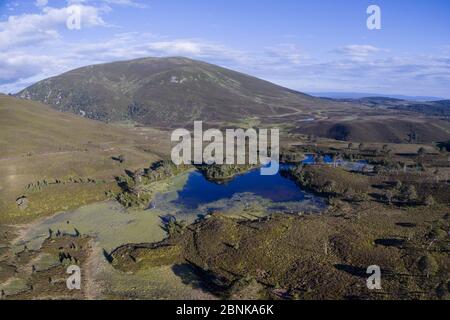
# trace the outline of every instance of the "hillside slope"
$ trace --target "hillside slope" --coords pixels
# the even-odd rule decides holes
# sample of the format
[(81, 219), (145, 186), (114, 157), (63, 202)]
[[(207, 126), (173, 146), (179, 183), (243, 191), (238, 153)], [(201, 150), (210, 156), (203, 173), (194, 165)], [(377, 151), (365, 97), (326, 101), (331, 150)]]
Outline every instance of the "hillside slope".
[(234, 71), (200, 61), (177, 57), (171, 58), (147, 58), (89, 66), (74, 70), (39, 82), (18, 93), (19, 97), (43, 102), (61, 111), (67, 111), (85, 115), (90, 118), (107, 122), (129, 120), (148, 125), (173, 127), (191, 122), (196, 119), (213, 122), (235, 121), (248, 117), (265, 117), (293, 114), (303, 111), (321, 110), (335, 108), (341, 104), (313, 97)]
[(450, 118), (450, 100), (419, 101), (415, 101), (392, 98), (378, 96), (374, 97), (367, 97), (356, 99), (328, 99), (337, 102), (345, 102), (366, 107), (382, 109), (401, 110), (403, 111), (420, 113), (429, 116), (446, 118)]
[(19, 99), (3, 95), (0, 98), (0, 149), (3, 151), (1, 157), (14, 156), (26, 154), (55, 152), (62, 151), (74, 151), (79, 150), (91, 144), (95, 144), (131, 140), (129, 139), (130, 133), (124, 129), (112, 126), (96, 121), (79, 117), (69, 113), (59, 112), (41, 103)]
[[(122, 174), (125, 169), (135, 169), (145, 166), (159, 158), (152, 150), (162, 153), (157, 144), (169, 140), (168, 134), (156, 131), (139, 131), (135, 128), (118, 127), (81, 117), (68, 113), (59, 112), (39, 103), (16, 98), (0, 94), (0, 224), (4, 222), (27, 221), (32, 218), (78, 207), (84, 204), (105, 199), (107, 191), (115, 187), (114, 177)], [(25, 195), (29, 202), (27, 208), (20, 209), (15, 200)], [(124, 162), (115, 160), (120, 155), (124, 155)]]
[(450, 122), (441, 120), (407, 116), (401, 117), (386, 117), (376, 116), (363, 119), (341, 120), (326, 120), (301, 124), (296, 131), (306, 134), (346, 141), (373, 142), (400, 143), (406, 143), (410, 142), (419, 143), (429, 143), (448, 140), (450, 137)]

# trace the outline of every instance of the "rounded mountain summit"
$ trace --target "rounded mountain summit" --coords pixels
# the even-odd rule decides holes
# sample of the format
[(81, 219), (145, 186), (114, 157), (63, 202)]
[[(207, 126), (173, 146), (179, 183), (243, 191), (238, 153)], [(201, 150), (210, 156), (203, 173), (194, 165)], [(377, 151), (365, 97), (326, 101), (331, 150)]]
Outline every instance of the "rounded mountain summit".
[(87, 66), (67, 72), (61, 75), (40, 81), (18, 93), (18, 97), (39, 101), (47, 104), (61, 111), (67, 111), (101, 121), (110, 122), (130, 120), (145, 125), (172, 127), (190, 124), (195, 120), (202, 120), (206, 122), (233, 122), (248, 118), (274, 118), (320, 109), (328, 109), (339, 104), (291, 90), (260, 79), (208, 63), (181, 57), (145, 58)]

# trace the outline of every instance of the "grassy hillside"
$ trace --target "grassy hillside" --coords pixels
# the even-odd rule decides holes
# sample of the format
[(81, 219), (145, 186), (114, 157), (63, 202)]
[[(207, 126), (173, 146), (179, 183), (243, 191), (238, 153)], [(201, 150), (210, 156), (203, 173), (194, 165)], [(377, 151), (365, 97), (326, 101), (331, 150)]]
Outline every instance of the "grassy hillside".
[(334, 120), (332, 119), (301, 124), (297, 129), (298, 132), (334, 139), (348, 141), (371, 142), (406, 143), (427, 143), (443, 141), (450, 139), (450, 122), (436, 119), (420, 118), (413, 118), (410, 116), (406, 115), (402, 118), (398, 117), (368, 117), (365, 119), (341, 119)]
[[(106, 197), (105, 192), (115, 187), (114, 176), (122, 174), (125, 168), (136, 168), (147, 165), (160, 157), (149, 150), (167, 152), (161, 144), (169, 139), (166, 133), (153, 130), (139, 130), (134, 128), (118, 127), (87, 119), (70, 114), (56, 111), (49, 107), (38, 103), (2, 95), (0, 101), (0, 222), (17, 221), (25, 221), (34, 217), (53, 213), (65, 209), (76, 207), (88, 202), (101, 200)], [(26, 208), (20, 208), (15, 200), (24, 195), (28, 202)], [(124, 162), (117, 161), (118, 155), (124, 155)]]
[(81, 151), (82, 148), (88, 147), (92, 144), (103, 144), (106, 146), (109, 142), (116, 141), (127, 141), (127, 131), (123, 129), (109, 126), (100, 122), (82, 118), (68, 113), (57, 112), (49, 107), (38, 103), (6, 96), (0, 96), (0, 147), (3, 157), (40, 153)]
[(385, 97), (367, 97), (355, 99), (334, 99), (330, 98), (330, 100), (338, 102), (345, 102), (373, 108), (376, 108), (400, 110), (411, 112), (415, 112), (430, 116), (446, 118), (450, 117), (450, 100), (422, 101), (415, 101), (400, 99)]

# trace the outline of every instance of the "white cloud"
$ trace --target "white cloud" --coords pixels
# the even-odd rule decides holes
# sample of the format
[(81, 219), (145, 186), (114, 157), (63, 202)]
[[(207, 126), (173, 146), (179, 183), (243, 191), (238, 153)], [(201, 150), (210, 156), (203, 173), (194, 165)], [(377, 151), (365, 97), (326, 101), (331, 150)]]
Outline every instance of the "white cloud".
[(11, 51), (6, 53), (2, 52), (0, 54), (0, 91), (7, 92), (15, 92), (33, 83), (42, 79), (59, 73), (67, 70), (74, 66), (71, 60), (55, 56), (40, 54), (30, 54), (25, 51)]
[(193, 55), (198, 55), (205, 52), (206, 46), (202, 44), (191, 41), (181, 40), (179, 41), (173, 41), (157, 42), (149, 44), (147, 48), (168, 53), (169, 54), (180, 55), (184, 54)]
[[(56, 39), (60, 36), (58, 30), (65, 27), (70, 14), (67, 8), (58, 8), (44, 7), (41, 13), (33, 14), (24, 14), (17, 16), (9, 16), (7, 21), (0, 23), (0, 49), (6, 49), (24, 45), (28, 45)], [(81, 21), (82, 27), (104, 26), (105, 24), (100, 15), (100, 10), (95, 7), (82, 5), (78, 5), (81, 13)]]
[(388, 52), (389, 51), (385, 49), (381, 49), (371, 45), (365, 45), (351, 44), (353, 45), (349, 45), (336, 49), (334, 52), (345, 55), (353, 59), (360, 60), (361, 60), (378, 53)]
[(219, 64), (232, 64), (236, 65), (245, 64), (249, 59), (245, 53), (240, 51), (231, 49), (223, 45), (209, 42), (199, 39), (184, 39), (166, 40), (156, 35), (147, 33), (125, 33), (116, 35), (110, 39), (93, 43), (78, 43), (70, 48), (70, 52), (79, 60), (90, 59), (94, 58), (99, 62), (105, 62), (115, 60), (121, 60), (152, 56), (156, 57), (167, 56), (184, 56), (192, 58), (214, 61)]
[(38, 7), (44, 7), (48, 5), (48, 0), (36, 0), (35, 5)]
[[(440, 54), (424, 56), (412, 55), (395, 55), (391, 53), (381, 56), (377, 53), (389, 51), (370, 46), (358, 47), (350, 46), (348, 50), (336, 49), (340, 54), (334, 57), (312, 58), (295, 44), (282, 44), (270, 47), (257, 53), (233, 49), (222, 44), (208, 42), (201, 39), (166, 39), (154, 34), (133, 32), (118, 34), (103, 41), (77, 42), (72, 44), (62, 43), (63, 47), (53, 46), (48, 55), (39, 55), (21, 52), (11, 52), (0, 57), (3, 61), (0, 65), (0, 91), (17, 91), (35, 81), (67, 71), (74, 68), (90, 64), (152, 56), (183, 56), (203, 60), (257, 76), (300, 91), (356, 91), (435, 95), (440, 96), (447, 96), (444, 89), (446, 85), (450, 86), (450, 59), (448, 55)], [(363, 57), (358, 59), (352, 56)]]
[[(370, 44), (353, 44), (340, 47), (321, 56), (316, 52), (308, 53), (296, 42), (300, 39), (283, 39), (292, 42), (272, 45), (257, 51), (248, 51), (231, 47), (225, 44), (196, 38), (168, 38), (148, 33), (138, 32), (115, 34), (103, 39), (92, 38), (86, 40), (80, 36), (73, 42), (65, 41), (63, 29), (66, 28), (67, 8), (52, 8), (47, 6), (46, 1), (37, 1), (35, 5), (41, 4), (39, 13), (34, 13), (10, 16), (7, 20), (0, 22), (0, 92), (15, 92), (37, 81), (84, 65), (152, 56), (184, 56), (209, 62), (250, 74), (302, 91), (365, 91), (445, 96), (450, 86), (450, 47), (443, 48), (439, 54), (424, 56), (408, 54), (396, 54)], [(112, 5), (131, 6), (139, 6), (140, 2), (132, 0), (68, 0), (67, 5), (75, 3), (82, 7), (82, 27), (109, 26), (103, 19), (103, 15)]]
[(302, 63), (306, 63), (309, 58), (307, 54), (297, 45), (292, 43), (285, 43), (267, 48), (265, 52), (266, 58), (262, 61), (264, 66), (268, 64), (281, 66), (282, 65), (290, 66), (293, 65), (298, 66), (302, 64)]
[(139, 8), (145, 8), (148, 6), (144, 4), (137, 1), (131, 0), (104, 0), (102, 1), (112, 5), (116, 5), (129, 6)]
[(69, 0), (67, 1), (69, 5), (74, 4), (93, 3), (98, 2), (102, 2), (106, 4), (107, 5), (112, 5), (125, 6), (139, 8), (147, 8), (148, 6), (140, 1), (132, 0)]

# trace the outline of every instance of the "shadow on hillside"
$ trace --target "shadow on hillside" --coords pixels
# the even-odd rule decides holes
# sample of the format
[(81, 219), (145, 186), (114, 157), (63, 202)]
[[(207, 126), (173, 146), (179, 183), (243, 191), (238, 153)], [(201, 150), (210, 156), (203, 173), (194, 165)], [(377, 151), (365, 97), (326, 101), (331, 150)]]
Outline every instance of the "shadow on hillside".
[(343, 264), (335, 264), (334, 266), (337, 270), (342, 271), (343, 271), (354, 276), (362, 278), (367, 278), (366, 269), (349, 265)]
[(200, 267), (191, 262), (187, 263), (177, 264), (172, 267), (173, 272), (181, 279), (183, 283), (189, 285), (195, 289), (199, 289), (217, 296), (223, 296), (229, 288), (225, 283), (210, 272), (206, 271)]
[(373, 242), (375, 242), (375, 244), (380, 245), (387, 247), (391, 247), (402, 248), (402, 247), (405, 243), (405, 240), (393, 238), (385, 238), (383, 239), (377, 239)]

